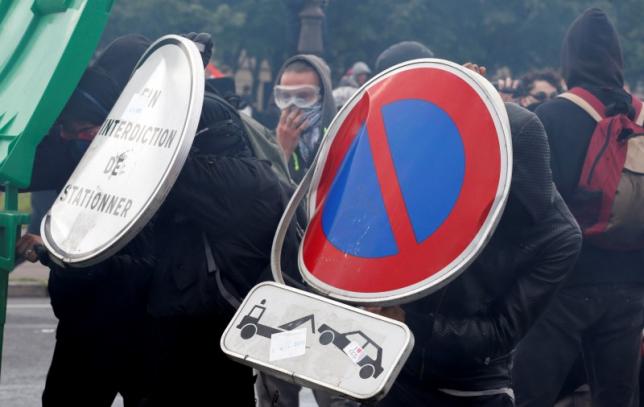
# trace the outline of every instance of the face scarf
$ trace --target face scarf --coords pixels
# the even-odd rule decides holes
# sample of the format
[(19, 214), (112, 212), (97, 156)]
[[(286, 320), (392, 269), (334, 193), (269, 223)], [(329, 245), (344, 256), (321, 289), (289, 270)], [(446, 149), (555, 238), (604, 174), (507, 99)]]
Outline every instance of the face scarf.
[(74, 160), (78, 162), (80, 161), (91, 143), (91, 140), (77, 139), (67, 141), (70, 143), (70, 152)]
[(321, 118), (322, 104), (318, 103), (311, 107), (300, 109), (304, 116), (304, 120), (308, 120), (309, 127), (301, 134), (299, 144), (300, 152), (304, 161), (309, 162), (309, 160), (313, 158), (318, 143), (320, 139), (321, 132), (319, 126), (318, 127)]

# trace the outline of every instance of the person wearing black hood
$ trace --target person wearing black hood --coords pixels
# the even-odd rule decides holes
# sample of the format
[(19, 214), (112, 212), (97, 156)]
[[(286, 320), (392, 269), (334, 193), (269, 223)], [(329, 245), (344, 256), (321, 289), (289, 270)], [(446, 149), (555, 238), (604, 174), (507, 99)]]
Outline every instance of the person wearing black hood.
[[(507, 205), (494, 233), (477, 259), (457, 278), (445, 287), (422, 299), (402, 306), (367, 309), (404, 321), (414, 333), (415, 347), (389, 394), (377, 405), (384, 407), (395, 406), (513, 406), (514, 400), (510, 370), (513, 350), (542, 313), (574, 263), (581, 244), (581, 236), (578, 226), (553, 184), (549, 164), (549, 151), (543, 126), (534, 114), (512, 103), (505, 103), (512, 135), (513, 157), (512, 180)], [(382, 70), (402, 62), (427, 56), (430, 51), (420, 44), (409, 47), (407, 43), (400, 47), (392, 46), (378, 58), (377, 69)], [(483, 73), (476, 65), (466, 64), (468, 68)]]
[[(42, 398), (42, 406), (110, 406), (117, 393), (121, 393), (127, 405), (139, 403), (145, 396), (146, 361), (143, 350), (148, 338), (145, 289), (150, 273), (152, 263), (149, 237), (143, 232), (118, 253), (107, 260), (94, 266), (79, 269), (67, 268), (51, 262), (41, 245), (36, 251), (35, 246), (42, 243), (36, 234), (25, 234), (17, 244), (17, 252), (29, 260), (36, 261), (35, 254), (39, 250), (41, 262), (50, 268), (48, 289), (54, 313), (59, 320), (56, 332), (56, 343)], [(129, 35), (113, 40), (86, 70), (54, 126), (37, 148), (31, 183), (28, 189), (32, 191), (50, 190), (60, 191), (80, 160), (83, 154), (125, 86), (136, 63), (150, 44), (148, 39), (139, 35)]]
[[(138, 59), (151, 42), (142, 35), (130, 34), (118, 38), (107, 46), (84, 73), (80, 81), (48, 135), (39, 143), (35, 156), (31, 182), (27, 190), (31, 191), (32, 212), (28, 231), (18, 243), (18, 255), (22, 256), (34, 244), (40, 243), (40, 222), (56, 198), (58, 193), (70, 176), (127, 82), (130, 73)], [(35, 252), (27, 252), (27, 260), (35, 261)]]
[[(269, 263), (273, 236), (289, 198), (291, 185), (280, 179), (270, 161), (259, 159), (253, 149), (243, 119), (215, 87), (207, 86), (197, 132), (186, 161), (176, 181), (154, 219), (152, 226), (156, 263), (151, 282), (148, 300), (148, 311), (158, 325), (160, 345), (153, 366), (153, 385), (146, 406), (255, 406), (252, 369), (228, 358), (219, 347), (220, 338), (242, 300), (255, 284), (271, 278)], [(285, 270), (297, 271), (297, 239), (293, 236), (284, 255)], [(289, 233), (294, 236), (294, 227)]]
[[(514, 374), (518, 406), (552, 406), (565, 379), (580, 350), (583, 354), (594, 406), (638, 406), (637, 380), (642, 327), (644, 323), (644, 250), (618, 251), (602, 249), (585, 240), (578, 262), (565, 285), (557, 295), (543, 317), (529, 333), (518, 349), (515, 360)], [(564, 38), (561, 54), (562, 72), (569, 88), (580, 87), (591, 93), (603, 103), (609, 116), (623, 112), (633, 119), (630, 95), (623, 90), (623, 57), (617, 33), (604, 11), (594, 8), (586, 11), (573, 22)], [(536, 113), (545, 126), (552, 152), (551, 162), (554, 181), (566, 201), (571, 202), (577, 187), (591, 137), (598, 122), (568, 99), (556, 98), (538, 107)]]

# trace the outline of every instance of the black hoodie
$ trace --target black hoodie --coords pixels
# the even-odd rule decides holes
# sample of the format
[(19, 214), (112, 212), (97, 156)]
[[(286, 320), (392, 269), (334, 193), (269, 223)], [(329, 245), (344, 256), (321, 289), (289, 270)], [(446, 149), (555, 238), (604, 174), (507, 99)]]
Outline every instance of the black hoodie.
[[(88, 67), (74, 92), (67, 103), (60, 116), (60, 120), (87, 121), (100, 125), (105, 119), (125, 87), (136, 64), (151, 43), (147, 38), (136, 34), (129, 34), (116, 39), (108, 45)], [(79, 151), (73, 142), (63, 141), (57, 131), (52, 131), (41, 142), (36, 151), (31, 182), (29, 190), (33, 191), (44, 190), (60, 190), (71, 175), (85, 150)]]
[(432, 389), (444, 388), (465, 391), (483, 391), (511, 386), (509, 369), (512, 350), (534, 324), (565, 279), (576, 258), (581, 242), (580, 230), (552, 183), (551, 175), (547, 165), (549, 153), (544, 130), (536, 116), (515, 104), (507, 103), (506, 107), (511, 127), (514, 161), (510, 194), (506, 208), (493, 235), (477, 259), (457, 278), (445, 287), (422, 299), (403, 306), (406, 313), (406, 323), (415, 335), (415, 346), (398, 380), (399, 386)]
[(592, 8), (580, 15), (571, 25), (564, 39), (561, 52), (562, 73), (569, 87), (591, 85), (600, 87), (623, 88), (623, 61), (622, 52), (617, 33), (615, 29), (605, 13), (597, 8)]
[[(623, 61), (620, 43), (615, 29), (603, 11), (595, 8), (586, 11), (572, 23), (564, 39), (561, 54), (562, 71), (569, 88), (581, 87), (591, 92), (603, 102), (608, 111), (633, 113), (630, 107), (630, 95), (623, 90)], [(597, 123), (583, 110), (568, 100), (560, 98), (556, 98), (541, 105), (535, 111), (545, 127), (550, 144), (552, 173), (554, 181), (565, 201), (569, 200), (577, 187), (590, 139)], [(578, 262), (568, 282), (569, 285), (604, 283), (644, 283), (644, 272), (640, 269), (644, 263), (644, 251), (618, 252), (604, 250), (585, 243)]]

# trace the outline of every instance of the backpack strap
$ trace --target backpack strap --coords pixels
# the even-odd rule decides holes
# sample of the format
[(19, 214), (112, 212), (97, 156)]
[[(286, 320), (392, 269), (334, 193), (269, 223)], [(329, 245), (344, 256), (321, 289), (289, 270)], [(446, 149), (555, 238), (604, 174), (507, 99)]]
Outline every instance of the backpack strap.
[(205, 234), (206, 233), (202, 233), (202, 238), (204, 243), (207, 266), (208, 274), (215, 273), (215, 277), (217, 286), (219, 291), (222, 296), (233, 308), (237, 309), (241, 305), (240, 296), (232, 293), (225, 286), (221, 277), (221, 271), (217, 266), (214, 258), (210, 244)]
[(598, 122), (605, 118), (605, 108), (602, 102), (591, 93), (583, 88), (575, 87), (557, 96), (566, 99), (570, 101), (582, 109), (591, 116), (594, 120)]
[(644, 127), (644, 104), (636, 97), (632, 95), (632, 104), (635, 110), (635, 121), (634, 119), (635, 124), (639, 126), (640, 127)]

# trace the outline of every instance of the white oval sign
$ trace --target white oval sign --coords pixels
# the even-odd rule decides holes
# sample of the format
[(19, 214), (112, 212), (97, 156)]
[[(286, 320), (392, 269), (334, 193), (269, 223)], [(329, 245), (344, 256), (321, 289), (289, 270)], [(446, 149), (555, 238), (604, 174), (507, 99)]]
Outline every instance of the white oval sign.
[(113, 254), (129, 242), (145, 225), (158, 209), (180, 173), (191, 146), (198, 124), (203, 101), (204, 77), (202, 61), (198, 50), (192, 41), (174, 35), (163, 37), (151, 45), (139, 62), (130, 80), (80, 162), (41, 224), (41, 234), (47, 248), (56, 259), (73, 266), (85, 266), (97, 263)]

